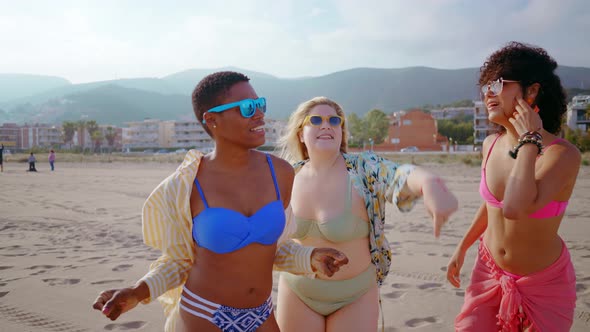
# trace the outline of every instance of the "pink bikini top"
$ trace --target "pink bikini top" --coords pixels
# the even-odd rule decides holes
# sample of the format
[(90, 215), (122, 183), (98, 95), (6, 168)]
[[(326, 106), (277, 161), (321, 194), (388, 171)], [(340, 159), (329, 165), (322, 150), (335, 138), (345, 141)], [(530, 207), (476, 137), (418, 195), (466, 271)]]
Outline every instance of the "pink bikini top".
[[(498, 208), (503, 208), (503, 202), (498, 200), (490, 191), (487, 185), (486, 174), (486, 168), (488, 159), (497, 140), (502, 135), (498, 135), (492, 144), (489, 150), (483, 167), (481, 171), (481, 178), (479, 190), (481, 197), (491, 206)], [(544, 207), (529, 215), (529, 218), (533, 218), (537, 219), (548, 218), (558, 216), (564, 213), (568, 205), (568, 201), (552, 201), (545, 205)], [(559, 138), (544, 147), (546, 148), (563, 140)]]

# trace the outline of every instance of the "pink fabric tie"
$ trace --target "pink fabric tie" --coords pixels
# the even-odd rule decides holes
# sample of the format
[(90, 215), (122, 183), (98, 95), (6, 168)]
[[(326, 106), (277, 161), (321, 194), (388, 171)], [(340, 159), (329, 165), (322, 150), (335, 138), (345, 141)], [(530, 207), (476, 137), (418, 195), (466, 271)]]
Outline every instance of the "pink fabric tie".
[(503, 326), (506, 330), (510, 331), (518, 329), (522, 315), (520, 315), (520, 307), (522, 302), (522, 298), (515, 281), (514, 278), (503, 274), (498, 277), (498, 271), (494, 271), (495, 278), (499, 280), (502, 291), (502, 298), (500, 304), (500, 308), (497, 317), (499, 320), (498, 325)]

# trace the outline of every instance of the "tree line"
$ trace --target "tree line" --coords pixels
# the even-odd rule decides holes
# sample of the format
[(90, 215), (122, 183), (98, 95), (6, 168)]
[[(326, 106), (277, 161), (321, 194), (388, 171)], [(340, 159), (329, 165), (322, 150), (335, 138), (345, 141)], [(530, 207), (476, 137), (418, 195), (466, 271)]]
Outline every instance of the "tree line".
[[(73, 140), (77, 131), (78, 133), (78, 137), (86, 138), (85, 134), (88, 133), (92, 143), (93, 152), (97, 152), (101, 150), (102, 143), (105, 139), (111, 152), (115, 143), (116, 135), (116, 131), (112, 126), (108, 126), (104, 132), (100, 128), (98, 124), (95, 120), (80, 120), (78, 121), (64, 121), (62, 124), (62, 137), (65, 144), (69, 144), (69, 148), (71, 149), (73, 145)], [(80, 144), (80, 138), (78, 142)]]
[[(357, 114), (353, 113), (348, 116), (349, 144), (350, 147), (361, 147), (367, 144), (381, 144), (387, 138), (389, 125), (389, 117), (382, 111), (378, 109), (373, 109), (366, 114), (362, 119)], [(438, 132), (440, 135), (451, 138), (459, 144), (473, 144), (474, 138), (473, 117), (470, 115), (461, 115), (451, 119), (437, 120)]]

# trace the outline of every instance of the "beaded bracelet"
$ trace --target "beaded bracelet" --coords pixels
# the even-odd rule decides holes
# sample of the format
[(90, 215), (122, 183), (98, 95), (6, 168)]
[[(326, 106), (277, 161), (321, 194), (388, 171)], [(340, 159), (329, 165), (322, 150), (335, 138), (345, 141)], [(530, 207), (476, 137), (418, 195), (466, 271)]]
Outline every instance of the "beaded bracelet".
[(542, 141), (542, 135), (537, 131), (529, 131), (524, 133), (519, 137), (519, 141), (520, 141), (526, 138), (532, 138), (539, 141)]
[(519, 139), (518, 145), (517, 145), (513, 148), (514, 149), (509, 151), (509, 155), (514, 159), (516, 159), (519, 150), (523, 145), (528, 144), (535, 144), (538, 148), (538, 155), (542, 155), (543, 153), (543, 148), (544, 148), (541, 142), (542, 141), (537, 139), (530, 136), (525, 136), (525, 138), (521, 139)]

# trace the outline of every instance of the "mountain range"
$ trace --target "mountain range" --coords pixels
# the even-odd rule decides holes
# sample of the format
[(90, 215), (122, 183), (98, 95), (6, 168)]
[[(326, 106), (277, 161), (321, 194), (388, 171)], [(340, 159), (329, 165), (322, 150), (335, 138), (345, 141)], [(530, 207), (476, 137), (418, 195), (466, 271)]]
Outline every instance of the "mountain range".
[[(338, 102), (348, 114), (352, 112), (362, 115), (374, 108), (380, 109), (387, 113), (428, 104), (446, 104), (465, 99), (479, 99), (477, 83), (479, 68), (451, 69), (439, 69), (424, 67), (413, 67), (394, 69), (356, 68), (315, 77), (281, 78), (268, 74), (230, 67), (214, 69), (191, 69), (160, 78), (133, 78), (74, 84), (61, 77), (18, 74), (0, 74), (0, 122), (59, 123), (65, 120), (93, 119), (102, 124), (122, 125), (129, 121), (140, 121), (146, 118), (166, 120), (193, 119), (190, 94), (198, 81), (210, 73), (221, 70), (234, 70), (246, 74), (259, 95), (267, 98), (268, 106), (267, 117), (285, 120), (299, 103), (316, 96), (326, 96)], [(566, 89), (590, 89), (590, 68), (561, 66), (557, 71)]]

